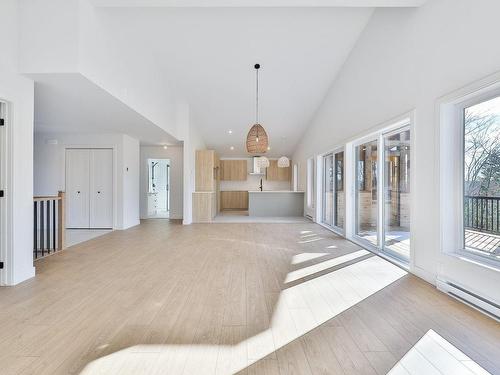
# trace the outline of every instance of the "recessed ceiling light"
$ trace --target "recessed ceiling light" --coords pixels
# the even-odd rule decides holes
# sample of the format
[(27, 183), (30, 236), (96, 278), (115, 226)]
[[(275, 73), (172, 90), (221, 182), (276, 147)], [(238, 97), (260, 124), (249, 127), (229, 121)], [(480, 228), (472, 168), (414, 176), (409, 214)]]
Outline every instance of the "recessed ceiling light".
[(232, 129), (228, 130), (228, 134), (232, 134), (234, 132), (231, 130)]
[(234, 150), (234, 146), (230, 146), (230, 150)]
[(165, 149), (168, 149), (168, 147), (169, 146), (165, 145), (164, 144), (163, 149), (167, 150)]

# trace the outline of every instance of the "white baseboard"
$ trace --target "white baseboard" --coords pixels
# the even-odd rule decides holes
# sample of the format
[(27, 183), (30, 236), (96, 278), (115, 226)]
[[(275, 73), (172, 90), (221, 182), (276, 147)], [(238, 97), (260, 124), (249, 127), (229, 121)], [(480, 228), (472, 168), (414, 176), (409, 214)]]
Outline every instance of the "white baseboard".
[(471, 292), (459, 285), (438, 278), (436, 283), (437, 289), (467, 304), (481, 312), (486, 314), (498, 321), (500, 321), (500, 306), (497, 304)]
[(436, 286), (436, 279), (437, 279), (436, 275), (424, 269), (417, 266), (413, 266), (411, 269), (411, 273), (426, 281), (431, 284)]

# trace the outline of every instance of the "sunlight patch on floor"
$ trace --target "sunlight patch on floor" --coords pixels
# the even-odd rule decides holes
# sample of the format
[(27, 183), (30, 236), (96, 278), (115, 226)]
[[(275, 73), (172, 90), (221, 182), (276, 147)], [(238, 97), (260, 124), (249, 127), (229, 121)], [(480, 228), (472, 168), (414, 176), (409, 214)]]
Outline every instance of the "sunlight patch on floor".
[(285, 279), (285, 283), (289, 283), (325, 270), (329, 269), (329, 268), (342, 265), (344, 263), (349, 262), (362, 257), (370, 254), (371, 253), (365, 250), (360, 250), (355, 252), (344, 255), (331, 259), (288, 273)]
[[(233, 374), (256, 362), (293, 341), (368, 297), (381, 290), (407, 274), (404, 270), (378, 257), (372, 257), (349, 265), (308, 281), (300, 283), (282, 291), (275, 306), (269, 328), (247, 338), (243, 337), (241, 341), (234, 345), (136, 345), (98, 359), (88, 364), (81, 373), (82, 375), (111, 374)], [(349, 255), (354, 259), (369, 252), (359, 251)]]
[(392, 369), (388, 374), (395, 375), (415, 375), (422, 374), (435, 375), (448, 374), (481, 375), (490, 374), (488, 372), (433, 330), (429, 330)]
[(329, 253), (299, 253), (301, 254), (297, 254), (292, 257), (292, 264), (295, 265), (308, 261), (325, 256), (331, 254)]

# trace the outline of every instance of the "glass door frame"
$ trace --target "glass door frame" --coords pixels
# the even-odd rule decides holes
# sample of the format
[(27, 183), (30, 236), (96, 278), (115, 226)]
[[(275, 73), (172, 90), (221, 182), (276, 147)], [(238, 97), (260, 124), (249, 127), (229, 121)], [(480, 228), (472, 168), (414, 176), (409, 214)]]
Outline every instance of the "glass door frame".
[[(352, 148), (353, 157), (352, 158), (352, 172), (353, 204), (352, 231), (352, 235), (356, 242), (360, 243), (365, 247), (374, 252), (380, 252), (381, 246), (381, 229), (380, 196), (381, 198), (380, 189), (380, 180), (379, 176), (381, 171), (381, 159), (380, 154), (381, 134), (375, 133), (357, 140), (353, 143)], [(357, 157), (356, 148), (366, 143), (374, 142), (375, 140), (377, 143), (377, 187), (376, 185), (377, 193), (377, 240), (375, 245), (357, 234), (358, 220), (358, 190)]]
[[(328, 152), (321, 155), (322, 164), (321, 168), (323, 169), (321, 174), (322, 178), (321, 183), (321, 198), (322, 196), (321, 205), (321, 218), (320, 222), (329, 228), (333, 228), (333, 226), (325, 221), (326, 211), (327, 211), (326, 206), (326, 195), (327, 191), (325, 187), (327, 183), (326, 162), (325, 162), (327, 157), (332, 157), (332, 163), (331, 165), (333, 169), (333, 159), (334, 155), (333, 152)], [(333, 225), (333, 199), (332, 201), (332, 208), (330, 213), (330, 217)]]
[[(405, 259), (395, 252), (385, 247), (385, 186), (385, 137), (396, 134), (408, 130), (410, 131), (410, 163), (414, 158), (414, 144), (413, 115), (403, 117), (400, 121), (391, 122), (380, 130), (358, 139), (352, 143), (351, 156), (351, 173), (352, 177), (351, 186), (353, 215), (349, 224), (351, 227), (352, 239), (357, 243), (371, 251), (388, 257), (405, 266), (409, 266), (412, 260), (412, 216), (414, 199), (410, 197), (410, 255), (409, 259)], [(357, 162), (356, 147), (373, 141), (377, 141), (377, 226), (377, 238), (376, 245), (370, 242), (357, 234), (358, 217)], [(414, 168), (410, 168), (410, 192), (414, 191), (413, 186), (414, 182), (413, 173)]]
[[(346, 230), (346, 205), (344, 202), (344, 228), (339, 227), (334, 224), (335, 223), (336, 203), (334, 197), (337, 186), (337, 181), (335, 173), (335, 155), (341, 152), (344, 152), (343, 167), (344, 194), (346, 195), (346, 176), (345, 172), (346, 170), (345, 147), (341, 146), (319, 155), (317, 160), (321, 160), (320, 173), (321, 171), (321, 181), (318, 181), (318, 185), (321, 199), (321, 205), (319, 205), (320, 220), (317, 222), (340, 235), (345, 236)], [(326, 202), (325, 195), (326, 170), (325, 169), (325, 157), (332, 155), (333, 183), (331, 216), (332, 224), (324, 223), (324, 210)]]
[[(390, 130), (382, 133), (381, 132), (379, 141), (381, 145), (382, 155), (381, 153), (380, 163), (381, 177), (378, 181), (378, 187), (381, 187), (379, 194), (380, 204), (379, 211), (380, 229), (380, 236), (379, 247), (380, 251), (404, 263), (409, 264), (411, 256), (407, 259), (401, 256), (401, 255), (385, 246), (386, 240), (386, 233), (385, 222), (386, 218), (385, 207), (385, 179), (386, 165), (385, 161), (386, 157), (385, 150), (385, 142), (386, 138), (406, 131), (410, 131), (410, 166), (413, 158), (413, 144), (412, 146), (413, 134), (410, 121), (407, 124)], [(413, 168), (410, 167), (410, 195), (413, 191), (412, 186), (413, 181), (412, 172)], [(411, 228), (412, 224), (411, 215), (413, 207), (410, 207), (410, 255), (411, 253)]]

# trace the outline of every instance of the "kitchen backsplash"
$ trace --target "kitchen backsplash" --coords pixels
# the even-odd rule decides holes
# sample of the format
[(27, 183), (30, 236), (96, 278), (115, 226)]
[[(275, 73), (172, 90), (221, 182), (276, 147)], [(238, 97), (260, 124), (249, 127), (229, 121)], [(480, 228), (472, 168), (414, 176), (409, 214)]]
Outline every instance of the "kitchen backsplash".
[[(260, 183), (260, 179), (262, 178), (264, 190), (291, 190), (291, 183), (284, 181), (267, 181), (265, 175), (247, 175), (247, 179), (244, 181), (220, 181), (220, 191), (254, 191), (259, 190)], [(248, 172), (252, 172), (252, 166), (251, 159), (248, 159), (248, 164), (247, 168)]]

